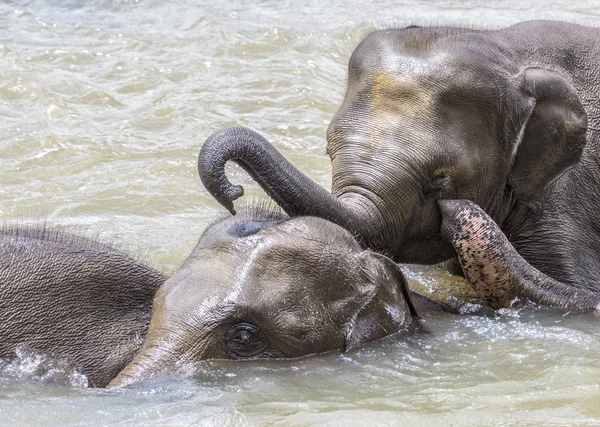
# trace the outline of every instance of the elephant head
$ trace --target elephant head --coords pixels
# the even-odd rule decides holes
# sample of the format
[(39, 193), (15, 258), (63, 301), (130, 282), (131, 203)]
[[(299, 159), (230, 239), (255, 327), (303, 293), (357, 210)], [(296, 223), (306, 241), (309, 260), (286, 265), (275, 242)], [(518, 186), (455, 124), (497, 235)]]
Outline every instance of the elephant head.
[(452, 247), (440, 237), (441, 214), (435, 202), (440, 199), (468, 199), (480, 206), (500, 225), (517, 209), (540, 213), (543, 190), (579, 160), (586, 142), (587, 116), (575, 89), (567, 76), (555, 70), (528, 63), (495, 33), (455, 28), (411, 28), (376, 31), (362, 41), (350, 58), (347, 91), (343, 103), (327, 130), (327, 149), (332, 161), (332, 195), (291, 166), (261, 135), (245, 129), (233, 128), (215, 133), (205, 143), (199, 157), (199, 169), (204, 186), (233, 213), (233, 201), (242, 195), (242, 188), (231, 184), (224, 174), (224, 164), (231, 159), (241, 165), (290, 216), (313, 215), (331, 220), (353, 232), (362, 244), (388, 255), (398, 262), (435, 263), (455, 255)]
[(147, 337), (138, 355), (108, 386), (124, 386), (160, 373), (176, 372), (203, 359), (236, 359), (292, 358), (334, 350), (347, 350), (388, 335), (410, 330), (417, 318), (408, 297), (407, 284), (399, 268), (388, 258), (362, 249), (349, 232), (331, 222), (315, 217), (290, 218), (258, 213), (242, 214), (214, 224), (203, 234), (197, 246), (182, 266), (157, 292)]

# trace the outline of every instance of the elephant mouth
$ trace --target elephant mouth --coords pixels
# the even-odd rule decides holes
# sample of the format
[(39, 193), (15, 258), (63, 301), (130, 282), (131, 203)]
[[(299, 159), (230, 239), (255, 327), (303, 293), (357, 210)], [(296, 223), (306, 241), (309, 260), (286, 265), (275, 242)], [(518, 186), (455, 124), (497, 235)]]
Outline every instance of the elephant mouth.
[[(358, 231), (356, 237), (360, 242), (362, 237), (368, 239), (370, 247), (390, 257), (396, 262), (426, 264), (435, 264), (456, 256), (454, 248), (441, 237), (442, 216), (436, 201), (444, 196), (442, 191), (423, 193), (407, 216), (403, 217), (398, 212), (406, 211), (406, 205), (398, 201), (398, 198), (385, 197), (364, 187), (364, 185), (348, 185), (342, 188), (333, 189), (333, 193), (337, 198), (356, 212), (361, 212), (357, 217), (363, 218), (366, 224), (376, 224), (366, 231), (361, 232), (361, 223), (351, 223), (348, 228)], [(404, 222), (405, 227), (397, 227)]]
[(399, 249), (394, 259), (395, 262), (423, 264), (434, 264), (442, 262), (456, 256), (456, 253), (452, 245), (443, 240), (439, 234), (413, 241), (405, 241)]
[(422, 197), (420, 203), (416, 205), (402, 234), (399, 245), (396, 247), (394, 260), (397, 262), (407, 263), (428, 264), (435, 264), (456, 256), (453, 246), (444, 240), (441, 235), (442, 214), (437, 205), (437, 200), (443, 196), (439, 193), (434, 197)]

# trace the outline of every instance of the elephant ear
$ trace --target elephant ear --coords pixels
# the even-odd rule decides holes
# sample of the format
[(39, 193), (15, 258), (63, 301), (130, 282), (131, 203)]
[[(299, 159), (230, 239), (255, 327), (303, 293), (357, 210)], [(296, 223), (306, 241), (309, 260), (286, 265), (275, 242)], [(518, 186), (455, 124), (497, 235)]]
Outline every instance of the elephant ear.
[(374, 285), (369, 299), (355, 315), (347, 325), (345, 350), (348, 351), (361, 345), (410, 328), (416, 319), (416, 313), (409, 297), (408, 285), (399, 267), (391, 260), (385, 256), (366, 251), (357, 256), (365, 283)]
[(533, 101), (533, 107), (520, 133), (521, 139), (517, 146), (509, 181), (518, 199), (527, 205), (535, 212), (541, 213), (541, 196), (545, 188), (569, 169), (578, 163), (586, 143), (587, 115), (574, 87), (560, 72), (540, 67), (528, 67), (517, 76), (522, 93)]

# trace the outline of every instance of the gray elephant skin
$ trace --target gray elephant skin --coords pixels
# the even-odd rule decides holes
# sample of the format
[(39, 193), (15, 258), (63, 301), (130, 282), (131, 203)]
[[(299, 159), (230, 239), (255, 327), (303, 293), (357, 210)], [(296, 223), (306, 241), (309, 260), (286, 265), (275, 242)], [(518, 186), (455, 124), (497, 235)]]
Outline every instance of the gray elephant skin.
[(36, 229), (7, 229), (0, 232), (0, 331), (0, 359), (7, 361), (13, 358), (18, 347), (25, 346), (35, 352), (44, 353), (66, 362), (86, 375), (90, 386), (103, 387), (132, 359), (142, 344), (148, 327), (154, 295), (165, 279), (161, 273), (111, 247), (86, 238), (40, 228)]
[(65, 361), (88, 377), (90, 387), (123, 386), (162, 373), (175, 373), (196, 362), (207, 359), (235, 359), (292, 358), (335, 350), (348, 350), (388, 335), (411, 331), (418, 321), (408, 293), (407, 283), (398, 266), (386, 257), (362, 249), (349, 232), (327, 220), (311, 217), (293, 218), (260, 209), (249, 209), (243, 214), (219, 221), (206, 230), (195, 249), (179, 270), (167, 281), (162, 274), (108, 246), (81, 237), (45, 230), (11, 230), (0, 233), (0, 341), (0, 359), (11, 360), (20, 345)]
[(221, 204), (234, 213), (233, 201), (244, 193), (242, 188), (231, 184), (224, 174), (224, 164), (231, 159), (242, 166), (290, 216), (313, 215), (335, 221), (355, 234), (362, 245), (388, 255), (398, 262), (436, 263), (456, 255), (454, 247), (441, 236), (442, 215), (436, 201), (446, 199), (467, 199), (481, 207), (500, 227), (516, 250), (532, 267), (571, 288), (600, 293), (600, 230), (597, 219), (600, 206), (600, 115), (597, 90), (600, 84), (600, 29), (555, 21), (529, 21), (496, 31), (448, 27), (413, 27), (376, 31), (364, 39), (350, 57), (347, 90), (343, 104), (327, 129), (327, 149), (332, 161), (332, 195), (289, 164), (263, 137), (248, 129), (231, 128), (213, 134), (204, 145), (198, 161), (203, 183)]
[(568, 285), (552, 278), (528, 264), (511, 244), (495, 222), (478, 206), (468, 200), (440, 200), (439, 203), (443, 218), (441, 229), (442, 237), (453, 245), (457, 253), (459, 261), (465, 276), (479, 298), (493, 308), (514, 307), (529, 302), (568, 310), (600, 312), (600, 293)]
[(415, 327), (416, 314), (410, 301), (407, 284), (399, 268), (389, 258), (362, 249), (350, 233), (341, 227), (323, 219), (312, 217), (289, 218), (276, 214), (252, 210), (218, 222), (205, 231), (196, 247), (180, 269), (159, 290), (155, 298), (149, 330), (143, 346), (132, 362), (110, 383), (110, 387), (121, 387), (160, 374), (184, 371), (205, 359), (228, 359), (237, 360), (293, 358), (336, 350), (345, 351), (392, 334), (408, 333)]

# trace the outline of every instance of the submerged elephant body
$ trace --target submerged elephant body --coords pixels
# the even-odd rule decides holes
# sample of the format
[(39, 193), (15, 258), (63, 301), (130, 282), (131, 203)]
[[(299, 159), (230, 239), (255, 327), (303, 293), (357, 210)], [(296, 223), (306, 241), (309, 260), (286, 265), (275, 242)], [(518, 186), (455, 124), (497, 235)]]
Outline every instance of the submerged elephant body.
[(314, 217), (290, 218), (279, 216), (253, 213), (242, 214), (217, 223), (207, 229), (194, 250), (179, 270), (164, 284), (156, 295), (151, 322), (146, 340), (140, 352), (110, 386), (124, 386), (160, 373), (176, 372), (204, 359), (235, 359), (293, 358), (335, 350), (347, 350), (388, 335), (409, 331), (415, 326), (416, 316), (409, 298), (407, 284), (399, 268), (388, 258), (363, 250), (346, 230), (330, 222)]
[(356, 48), (349, 62), (348, 86), (344, 102), (327, 130), (327, 146), (332, 162), (332, 194), (326, 192), (283, 159), (266, 140), (250, 130), (235, 128), (215, 133), (204, 145), (199, 158), (199, 168), (204, 185), (225, 206), (233, 212), (233, 200), (242, 195), (242, 188), (227, 181), (223, 167), (230, 159), (240, 164), (290, 216), (312, 215), (332, 220), (354, 233), (363, 245), (391, 256), (397, 262), (435, 263), (456, 255), (453, 247), (441, 237), (440, 229), (442, 218), (436, 202), (443, 199), (469, 199), (478, 205), (500, 226), (519, 253), (535, 268), (566, 285), (600, 293), (600, 231), (596, 222), (600, 201), (600, 113), (597, 107), (597, 88), (600, 83), (600, 29), (553, 21), (532, 21), (493, 31), (446, 27), (392, 29), (373, 32)]
[(14, 229), (0, 232), (0, 331), (0, 359), (10, 360), (19, 346), (26, 346), (35, 352), (46, 353), (55, 358), (68, 361), (72, 366), (86, 375), (91, 386), (103, 387), (132, 359), (141, 346), (149, 323), (154, 294), (166, 278), (162, 274), (108, 246), (80, 237), (54, 231)]
[(205, 359), (235, 359), (293, 358), (335, 350), (344, 351), (383, 337), (412, 330), (417, 318), (409, 297), (406, 280), (396, 264), (387, 258), (362, 249), (347, 230), (322, 219), (311, 217), (293, 218), (260, 210), (250, 210), (234, 218), (227, 218), (210, 226), (182, 267), (170, 278), (109, 247), (84, 238), (45, 230), (14, 230), (0, 233), (0, 345), (0, 359), (10, 360), (20, 345), (65, 361), (87, 376), (91, 387), (124, 386), (161, 373), (174, 373)]

